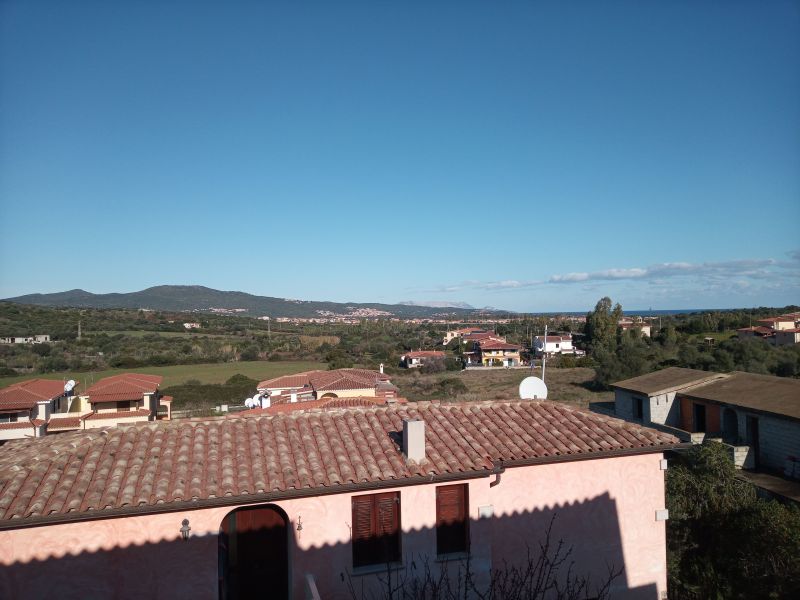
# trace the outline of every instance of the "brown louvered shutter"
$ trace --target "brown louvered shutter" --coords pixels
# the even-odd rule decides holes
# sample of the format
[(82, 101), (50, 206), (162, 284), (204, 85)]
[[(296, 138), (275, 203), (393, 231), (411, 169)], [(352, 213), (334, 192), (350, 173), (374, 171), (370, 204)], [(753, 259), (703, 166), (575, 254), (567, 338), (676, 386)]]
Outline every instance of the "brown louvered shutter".
[(399, 517), (399, 492), (375, 494), (375, 511), (377, 515), (376, 524), (376, 532), (379, 543), (379, 550), (383, 562), (394, 562), (400, 560)]
[(352, 522), (353, 566), (356, 567), (371, 564), (373, 557), (373, 540), (374, 524), (373, 501), (372, 496), (358, 496), (352, 498)]
[(436, 488), (436, 520), (437, 542), (437, 554), (447, 554), (459, 552), (466, 552), (468, 548), (468, 523), (467, 490), (466, 483), (457, 485), (441, 486)]
[(399, 492), (393, 492), (352, 497), (352, 521), (353, 565), (355, 567), (399, 561), (400, 553)]

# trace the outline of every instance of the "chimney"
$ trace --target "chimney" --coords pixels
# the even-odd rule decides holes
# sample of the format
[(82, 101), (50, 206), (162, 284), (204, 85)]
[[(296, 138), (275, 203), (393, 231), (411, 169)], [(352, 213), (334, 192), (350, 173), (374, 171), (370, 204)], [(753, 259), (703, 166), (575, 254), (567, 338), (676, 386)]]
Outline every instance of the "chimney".
[(380, 374), (384, 374), (384, 365), (382, 362), (379, 366)]
[(421, 420), (403, 419), (403, 427), (402, 450), (408, 460), (418, 463), (426, 459), (425, 442), (425, 423)]
[(295, 392), (291, 392), (290, 397), (290, 402), (292, 403), (296, 403), (298, 399), (297, 398), (297, 393)]

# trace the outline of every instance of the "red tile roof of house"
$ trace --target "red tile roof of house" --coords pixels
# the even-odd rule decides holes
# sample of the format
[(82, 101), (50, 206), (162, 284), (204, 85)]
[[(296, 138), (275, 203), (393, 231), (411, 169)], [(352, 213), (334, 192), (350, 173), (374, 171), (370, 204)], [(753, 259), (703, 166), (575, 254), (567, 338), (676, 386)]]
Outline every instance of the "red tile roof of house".
[(479, 341), (478, 344), (482, 350), (520, 350), (521, 348), (516, 345), (493, 339)]
[(776, 332), (772, 329), (767, 327), (757, 326), (748, 327), (737, 329), (737, 331), (744, 332), (750, 332), (762, 334), (766, 335), (770, 335)]
[(757, 322), (769, 323), (784, 322), (792, 321), (795, 319), (791, 316), (788, 315), (786, 316), (769, 317), (758, 319)]
[(11, 410), (16, 409), (24, 410), (33, 408), (38, 402), (43, 401), (51, 400), (64, 394), (64, 383), (58, 380), (34, 379), (16, 383), (0, 390), (0, 409), (7, 409)]
[[(318, 399), (304, 400), (295, 402), (285, 401), (273, 404), (268, 408), (255, 408), (230, 415), (226, 418), (251, 417), (287, 413), (299, 411), (319, 409), (338, 409), (358, 407), (372, 407), (390, 404), (383, 395), (378, 397), (326, 397)], [(408, 403), (405, 398), (395, 398), (396, 403)]]
[(261, 381), (257, 386), (259, 390), (268, 389), (288, 389), (309, 387), (318, 393), (328, 390), (361, 389), (374, 388), (378, 383), (388, 381), (390, 376), (371, 370), (350, 368), (325, 371), (320, 370), (311, 371), (279, 377), (269, 380)]
[(144, 394), (154, 393), (158, 388), (163, 380), (162, 376), (133, 373), (125, 373), (104, 378), (93, 385), (84, 393), (89, 396), (89, 402), (108, 402), (141, 399)]
[[(148, 511), (188, 510), (212, 505), (267, 501), (299, 495), (313, 496), (348, 491), (363, 487), (408, 485), (433, 481), (438, 475), (461, 479), (490, 475), (496, 467), (611, 456), (628, 453), (661, 452), (678, 444), (677, 437), (627, 422), (548, 401), (519, 401), (440, 404), (425, 403), (341, 410), (306, 411), (263, 417), (218, 419), (202, 421), (164, 421), (65, 433), (33, 440), (12, 441), (0, 447), (0, 527), (16, 527), (68, 518), (98, 519), (107, 516)], [(426, 458), (419, 463), (407, 461), (401, 451), (397, 433), (408, 418), (425, 420), (426, 428)]]
[(465, 341), (474, 341), (491, 338), (500, 340), (505, 341), (502, 337), (495, 334), (491, 332), (484, 332), (480, 333), (473, 333), (462, 336)]
[(34, 428), (35, 424), (30, 421), (22, 421), (18, 422), (0, 423), (0, 430), (10, 430), (19, 429)]
[(442, 351), (423, 351), (414, 351), (406, 353), (402, 356), (409, 358), (431, 358), (440, 357), (442, 358), (446, 356), (446, 353)]
[(72, 413), (63, 413), (59, 414), (53, 414), (48, 421), (48, 431), (52, 430), (73, 429), (77, 429), (81, 428), (81, 421), (90, 416), (90, 414), (80, 415), (75, 415)]

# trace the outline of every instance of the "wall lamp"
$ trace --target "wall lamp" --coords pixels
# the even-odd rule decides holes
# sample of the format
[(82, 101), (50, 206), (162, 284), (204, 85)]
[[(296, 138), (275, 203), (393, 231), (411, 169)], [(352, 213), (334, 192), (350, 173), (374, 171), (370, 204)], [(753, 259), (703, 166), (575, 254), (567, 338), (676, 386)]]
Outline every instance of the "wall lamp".
[(189, 525), (189, 519), (183, 519), (181, 528), (180, 529), (181, 535), (183, 540), (186, 541), (189, 539), (191, 528)]

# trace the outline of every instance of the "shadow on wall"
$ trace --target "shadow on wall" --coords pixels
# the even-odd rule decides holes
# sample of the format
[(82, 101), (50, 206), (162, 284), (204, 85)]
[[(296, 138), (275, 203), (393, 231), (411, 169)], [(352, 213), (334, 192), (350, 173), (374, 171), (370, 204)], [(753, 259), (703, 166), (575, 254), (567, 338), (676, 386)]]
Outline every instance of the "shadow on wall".
[[(549, 572), (562, 588), (569, 579), (588, 582), (576, 599), (601, 597), (657, 600), (656, 581), (635, 587), (630, 582), (632, 569), (639, 581), (664, 572), (665, 548), (652, 548), (651, 556), (627, 556), (637, 564), (626, 565), (616, 504), (606, 493), (585, 502), (504, 516), (487, 516), (467, 522), (468, 553), (437, 557), (437, 544), (443, 542), (435, 527), (401, 532), (396, 542), (390, 535), (358, 560), (363, 565), (355, 569), (352, 542), (303, 549), (298, 543), (298, 527), (307, 541), (316, 535), (303, 521), (290, 522), (283, 511), (270, 503), (237, 509), (237, 517), (225, 516), (218, 536), (196, 536), (150, 544), (124, 546), (0, 567), (0, 598), (28, 599), (175, 598), (210, 599), (308, 597), (310, 574), (322, 599), (410, 598), (415, 581), (441, 582), (445, 573), (453, 590), (460, 584), (462, 598), (467, 564), (476, 589), (484, 593), (492, 583), (513, 576), (514, 570), (539, 565), (541, 574)], [(388, 545), (396, 543), (400, 561), (389, 571), (379, 557)], [(611, 580), (606, 597), (598, 589), (608, 582), (612, 571), (619, 574)], [(521, 598), (556, 598), (551, 592), (541, 596), (521, 594)], [(494, 587), (494, 599), (508, 597), (500, 588)]]

